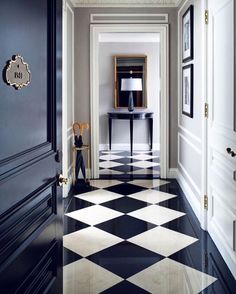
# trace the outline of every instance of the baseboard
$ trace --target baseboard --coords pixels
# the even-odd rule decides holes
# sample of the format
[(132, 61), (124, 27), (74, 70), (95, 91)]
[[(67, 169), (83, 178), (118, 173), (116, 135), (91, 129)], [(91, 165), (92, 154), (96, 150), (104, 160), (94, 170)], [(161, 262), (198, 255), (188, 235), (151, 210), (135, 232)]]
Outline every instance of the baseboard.
[(201, 221), (201, 203), (197, 199), (198, 196), (196, 196), (188, 183), (180, 171), (179, 169), (177, 172), (177, 180), (184, 193), (194, 212), (199, 221), (200, 223)]
[[(121, 151), (129, 151), (130, 149), (130, 144), (112, 144), (112, 150)], [(149, 144), (133, 144), (133, 150), (142, 151), (148, 151), (150, 148)], [(99, 144), (99, 151), (102, 151), (109, 150), (109, 144)], [(153, 145), (153, 150), (160, 150), (160, 144), (156, 143), (154, 144)]]
[(176, 168), (169, 168), (167, 175), (167, 178), (171, 178), (176, 179), (178, 174), (178, 169)]

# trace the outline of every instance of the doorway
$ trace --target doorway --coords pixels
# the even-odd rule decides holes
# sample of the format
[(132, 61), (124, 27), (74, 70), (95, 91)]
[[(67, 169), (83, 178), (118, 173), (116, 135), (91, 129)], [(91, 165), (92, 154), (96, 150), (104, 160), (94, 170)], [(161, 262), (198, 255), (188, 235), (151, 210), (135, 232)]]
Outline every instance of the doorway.
[[(160, 177), (160, 168), (159, 164), (160, 148), (160, 41), (160, 33), (101, 33), (99, 37), (99, 140), (99, 177), (105, 179), (114, 178), (124, 178), (128, 179), (139, 178), (146, 178), (150, 179)], [(132, 92), (134, 107), (134, 112), (128, 112), (129, 91), (125, 91), (125, 85), (126, 81), (136, 83), (131, 85), (135, 87), (140, 85), (137, 91)], [(130, 130), (130, 118), (134, 117), (133, 130)], [(130, 135), (131, 131), (133, 135), (132, 141)]]
[(90, 28), (90, 36), (91, 40), (90, 45), (90, 60), (91, 68), (90, 66), (91, 100), (90, 108), (91, 112), (91, 158), (92, 178), (99, 178), (99, 136), (100, 132), (99, 111), (99, 83), (100, 79), (99, 64), (100, 40), (104, 34), (146, 34), (158, 34), (160, 38), (160, 93), (160, 113), (162, 114), (160, 117), (160, 160), (161, 178), (167, 178), (168, 160), (168, 151), (169, 147), (168, 140), (168, 95), (168, 24), (145, 24), (140, 25), (136, 24), (132, 24), (128, 26), (121, 24), (110, 24), (98, 25), (92, 24)]

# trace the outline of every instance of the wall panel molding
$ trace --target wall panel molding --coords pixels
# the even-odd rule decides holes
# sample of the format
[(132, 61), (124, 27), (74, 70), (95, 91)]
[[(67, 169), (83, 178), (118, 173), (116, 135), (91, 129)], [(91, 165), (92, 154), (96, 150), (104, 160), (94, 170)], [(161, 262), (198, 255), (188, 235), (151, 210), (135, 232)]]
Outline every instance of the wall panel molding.
[(124, 14), (108, 13), (106, 14), (91, 14), (90, 17), (90, 22), (93, 23), (168, 23), (168, 14), (140, 14), (136, 13), (128, 14)]

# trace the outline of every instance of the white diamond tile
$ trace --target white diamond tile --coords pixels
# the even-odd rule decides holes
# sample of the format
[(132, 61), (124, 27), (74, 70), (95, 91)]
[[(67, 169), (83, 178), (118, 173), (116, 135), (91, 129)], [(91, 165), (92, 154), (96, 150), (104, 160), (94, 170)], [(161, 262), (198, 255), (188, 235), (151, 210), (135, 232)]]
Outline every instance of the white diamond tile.
[(109, 150), (107, 151), (102, 151), (102, 154), (118, 154), (124, 151), (113, 151)]
[(92, 226), (100, 223), (123, 215), (123, 213), (98, 205), (88, 207), (68, 213), (65, 214), (65, 215), (90, 225)]
[(63, 294), (96, 294), (101, 292), (109, 288), (122, 281), (123, 279), (118, 276), (88, 260), (84, 258), (64, 266), (63, 271)]
[(184, 213), (156, 205), (150, 205), (150, 206), (128, 213), (128, 215), (132, 216), (139, 219), (158, 225), (161, 225), (168, 222), (172, 220), (180, 217), (186, 214)]
[(160, 172), (156, 170), (146, 169), (141, 169), (134, 171), (126, 173), (128, 174), (135, 174), (140, 175), (138, 174), (145, 175), (151, 175), (149, 174), (154, 175), (158, 175), (159, 177), (160, 173)]
[(200, 293), (204, 289), (216, 281), (216, 278), (189, 267), (182, 264), (166, 258), (129, 278), (127, 280), (132, 283), (154, 294), (195, 294)]
[(84, 229), (71, 233), (67, 235), (63, 236), (63, 246), (72, 251), (84, 257), (88, 256), (123, 241), (124, 240), (120, 238), (104, 231), (94, 227), (89, 227)]
[(101, 169), (103, 170), (99, 170), (99, 174), (102, 175), (117, 175), (124, 174), (122, 172), (110, 169)]
[(143, 191), (129, 195), (127, 196), (129, 197), (146, 202), (153, 204), (159, 203), (163, 201), (164, 201), (177, 197), (177, 195), (175, 195), (167, 193), (154, 190), (150, 189)]
[(103, 161), (105, 162), (100, 162), (99, 165), (100, 168), (111, 168), (123, 165), (123, 164), (117, 162), (109, 161)]
[(96, 204), (100, 204), (104, 202), (111, 201), (109, 200), (113, 200), (123, 197), (121, 196), (123, 195), (112, 192), (111, 192), (101, 189), (97, 190), (94, 190), (94, 191), (81, 194), (76, 195), (75, 197), (91, 202)]
[(168, 181), (157, 179), (148, 180), (144, 179), (137, 179), (139, 180), (135, 180), (128, 182), (131, 184), (132, 184), (146, 188), (148, 188), (149, 189), (158, 187), (162, 185), (170, 183), (169, 181)]
[(146, 154), (137, 154), (139, 155), (128, 156), (128, 158), (132, 158), (138, 160), (142, 160), (140, 161), (147, 160), (156, 158), (159, 156), (155, 156)]
[(121, 181), (109, 179), (107, 180), (90, 180), (90, 185), (101, 189), (106, 188), (108, 187), (117, 185), (122, 183)]
[(157, 166), (161, 165), (160, 164), (155, 162), (143, 161), (137, 161), (137, 162), (126, 164), (128, 165), (137, 167), (142, 168), (147, 168)]
[(128, 239), (128, 241), (145, 248), (149, 250), (153, 251), (163, 256), (167, 257), (199, 240), (190, 236), (162, 227), (157, 227), (155, 228)]
[(109, 154), (105, 155), (101, 155), (100, 158), (101, 160), (105, 160), (110, 161), (123, 158), (124, 157), (112, 154)]

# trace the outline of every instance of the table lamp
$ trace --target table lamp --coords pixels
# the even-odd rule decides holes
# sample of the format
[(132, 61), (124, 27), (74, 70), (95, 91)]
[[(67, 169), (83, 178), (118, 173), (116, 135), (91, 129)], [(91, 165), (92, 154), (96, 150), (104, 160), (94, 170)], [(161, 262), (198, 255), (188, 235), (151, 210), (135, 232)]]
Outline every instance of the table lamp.
[(134, 110), (133, 93), (133, 91), (142, 91), (142, 79), (140, 78), (134, 78), (130, 77), (132, 78), (121, 79), (121, 91), (130, 91), (129, 95), (128, 106), (128, 110), (129, 112), (133, 112)]

